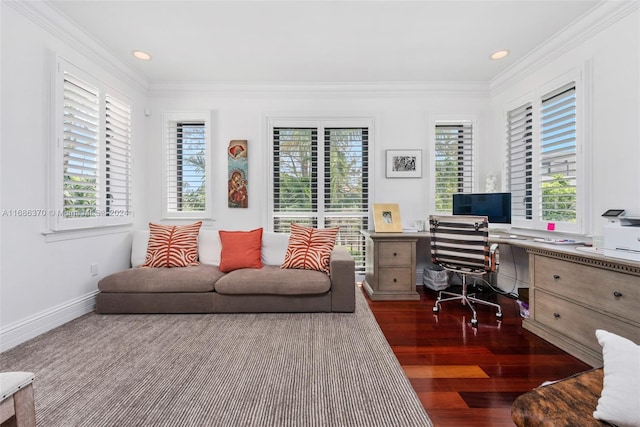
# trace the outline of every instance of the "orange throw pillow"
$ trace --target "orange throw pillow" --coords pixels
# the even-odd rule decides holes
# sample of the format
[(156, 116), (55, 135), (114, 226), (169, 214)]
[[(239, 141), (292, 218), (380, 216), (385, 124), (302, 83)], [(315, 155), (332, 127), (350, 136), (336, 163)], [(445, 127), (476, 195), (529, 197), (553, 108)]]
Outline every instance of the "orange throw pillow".
[(149, 227), (150, 233), (145, 261), (141, 267), (185, 267), (199, 264), (198, 259), (198, 236), (202, 221), (197, 222), (189, 225), (180, 226), (149, 223)]
[(238, 269), (247, 268), (262, 268), (261, 254), (262, 238), (263, 229), (259, 228), (251, 231), (226, 231), (220, 230), (219, 234), (222, 246), (221, 253), (221, 259), (219, 269), (225, 273)]
[(333, 250), (339, 228), (317, 229), (303, 226), (295, 223), (291, 223), (291, 233), (285, 258), (281, 268), (286, 268), (316, 270), (329, 274), (329, 264), (331, 251)]

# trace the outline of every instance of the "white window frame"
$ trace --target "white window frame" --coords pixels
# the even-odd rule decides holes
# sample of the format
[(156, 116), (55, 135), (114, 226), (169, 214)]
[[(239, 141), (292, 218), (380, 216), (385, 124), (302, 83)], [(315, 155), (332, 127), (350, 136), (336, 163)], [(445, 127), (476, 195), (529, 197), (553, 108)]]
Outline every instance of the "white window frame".
[[(371, 117), (333, 117), (327, 118), (321, 117), (315, 118), (277, 117), (265, 117), (266, 123), (266, 130), (265, 139), (269, 148), (267, 151), (268, 159), (266, 163), (268, 164), (265, 192), (267, 196), (267, 209), (265, 213), (264, 221), (268, 230), (273, 232), (274, 202), (273, 192), (274, 184), (273, 172), (274, 168), (274, 157), (273, 134), (275, 128), (316, 128), (318, 132), (318, 145), (317, 149), (318, 163), (317, 175), (318, 189), (317, 209), (314, 213), (318, 218), (318, 227), (325, 227), (325, 220), (334, 217), (343, 217), (366, 218), (367, 223), (371, 224), (370, 212), (374, 193), (373, 184), (374, 180), (372, 167), (374, 160), (375, 119)], [(324, 187), (325, 178), (324, 159), (325, 144), (324, 134), (325, 128), (368, 128), (368, 203), (367, 212), (341, 213), (325, 211)], [(301, 213), (299, 217), (304, 218), (310, 217), (309, 213)], [(295, 217), (296, 213), (286, 213), (285, 217)]]
[[(547, 231), (549, 222), (553, 222), (555, 232), (574, 234), (585, 234), (586, 214), (588, 187), (588, 182), (586, 178), (589, 174), (587, 158), (590, 146), (585, 130), (588, 117), (585, 98), (587, 98), (585, 72), (584, 67), (577, 67), (549, 81), (522, 97), (508, 104), (504, 112), (505, 128), (504, 145), (506, 153), (508, 142), (506, 130), (508, 112), (514, 110), (527, 103), (531, 103), (533, 115), (532, 120), (533, 162), (532, 219), (512, 218), (512, 227), (540, 231)], [(576, 219), (574, 223), (563, 221), (550, 221), (542, 220), (540, 203), (542, 191), (540, 166), (541, 158), (541, 145), (542, 123), (541, 117), (542, 97), (572, 82), (575, 82), (576, 99)], [(506, 178), (508, 159), (505, 155), (505, 164), (504, 175)]]
[[(46, 215), (49, 220), (49, 229), (54, 232), (78, 230), (131, 224), (133, 220), (132, 200), (133, 186), (133, 154), (132, 150), (133, 138), (133, 101), (123, 94), (79, 66), (75, 65), (61, 56), (53, 54), (52, 91), (53, 113), (52, 128), (54, 144), (50, 152), (51, 176), (48, 208)], [(95, 207), (95, 215), (88, 217), (65, 217), (64, 210), (64, 87), (65, 71), (98, 90), (97, 154), (97, 166), (98, 194)], [(106, 201), (108, 194), (106, 187), (106, 99), (107, 95), (128, 106), (131, 110), (129, 136), (129, 173), (126, 192), (127, 204), (126, 208), (113, 212), (107, 210)]]
[[(162, 123), (163, 127), (162, 162), (162, 219), (200, 219), (205, 220), (212, 219), (212, 186), (211, 167), (212, 163), (211, 122), (211, 111), (193, 111), (191, 112), (167, 112), (163, 113), (163, 119)], [(205, 196), (205, 209), (201, 211), (176, 211), (170, 208), (170, 198), (169, 193), (174, 190), (169, 188), (169, 184), (172, 180), (169, 174), (172, 169), (167, 154), (172, 145), (176, 145), (169, 132), (169, 124), (172, 122), (204, 122), (205, 134), (205, 187), (206, 191)]]
[(471, 163), (472, 167), (471, 178), (472, 179), (471, 192), (478, 192), (479, 172), (478, 162), (479, 144), (479, 126), (477, 116), (472, 114), (454, 113), (438, 113), (431, 115), (429, 122), (429, 147), (427, 155), (428, 159), (430, 184), (429, 195), (429, 201), (430, 211), (436, 212), (436, 157), (435, 153), (436, 143), (436, 125), (459, 124), (470, 124), (472, 128), (472, 158)]

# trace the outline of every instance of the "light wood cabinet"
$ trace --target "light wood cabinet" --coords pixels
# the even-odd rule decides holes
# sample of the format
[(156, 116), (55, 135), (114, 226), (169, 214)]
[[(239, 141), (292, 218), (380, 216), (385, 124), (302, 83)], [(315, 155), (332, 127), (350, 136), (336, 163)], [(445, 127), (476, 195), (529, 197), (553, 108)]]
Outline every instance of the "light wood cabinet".
[(523, 327), (589, 364), (595, 367), (602, 365), (602, 350), (595, 336), (595, 329), (603, 329), (625, 337), (640, 344), (640, 263), (599, 256), (585, 256), (567, 251), (555, 251), (528, 247), (530, 268), (530, 318), (523, 320)]
[(366, 241), (365, 275), (364, 288), (372, 300), (416, 300), (420, 298), (416, 290), (416, 243), (419, 237), (413, 233), (377, 233), (369, 231), (363, 231)]

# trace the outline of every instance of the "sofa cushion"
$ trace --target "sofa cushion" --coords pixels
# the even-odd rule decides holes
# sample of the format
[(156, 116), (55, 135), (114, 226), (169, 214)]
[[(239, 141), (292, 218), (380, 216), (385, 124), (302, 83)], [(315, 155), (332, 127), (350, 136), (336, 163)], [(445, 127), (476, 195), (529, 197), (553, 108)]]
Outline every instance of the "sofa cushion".
[(282, 269), (277, 266), (265, 266), (261, 269), (239, 269), (228, 273), (215, 283), (215, 292), (222, 294), (260, 294), (283, 295), (293, 295), (322, 294), (328, 292), (331, 288), (331, 283), (329, 278), (325, 273), (308, 270)]
[(263, 264), (268, 265), (275, 265), (279, 266), (283, 263), (288, 246), (289, 234), (287, 233), (264, 232), (262, 238), (262, 251), (261, 255)]
[(219, 266), (220, 264), (222, 244), (219, 235), (218, 230), (209, 230), (201, 229), (198, 238), (198, 250), (199, 262), (205, 264)]
[(172, 292), (208, 292), (213, 291), (215, 282), (225, 274), (219, 271), (218, 266), (201, 265), (176, 268), (146, 268), (138, 267), (111, 274), (100, 280), (98, 284), (99, 290), (103, 292), (129, 292), (142, 293), (147, 292), (151, 293)]
[[(263, 230), (261, 255), (263, 264), (272, 265), (282, 265), (288, 246), (289, 233), (284, 233), (264, 232)], [(219, 236), (218, 230), (202, 229), (201, 227), (198, 237), (198, 255), (200, 263), (219, 266), (222, 245)], [(134, 230), (132, 240), (131, 267), (137, 267), (144, 263), (149, 237), (149, 230)]]
[(285, 258), (281, 268), (292, 269), (305, 269), (321, 271), (328, 274), (329, 272), (329, 263), (331, 252), (335, 244), (338, 228), (317, 229), (300, 225), (291, 222), (291, 233)]
[(221, 259), (219, 267), (222, 272), (228, 272), (243, 268), (262, 268), (261, 256), (262, 240), (262, 228), (249, 231), (228, 231), (220, 230), (219, 234), (222, 244), (222, 248), (220, 257)]
[(173, 225), (164, 225), (149, 223), (150, 234), (145, 261), (141, 267), (181, 267), (198, 265), (198, 235), (202, 222), (199, 221), (192, 224), (179, 226)]

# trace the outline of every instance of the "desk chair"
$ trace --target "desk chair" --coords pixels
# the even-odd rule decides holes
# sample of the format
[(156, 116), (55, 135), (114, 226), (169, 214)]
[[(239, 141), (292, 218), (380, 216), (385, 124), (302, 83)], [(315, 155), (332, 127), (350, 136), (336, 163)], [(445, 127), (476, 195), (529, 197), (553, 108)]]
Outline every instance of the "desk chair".
[[(477, 326), (478, 322), (474, 303), (488, 305), (497, 308), (496, 317), (501, 318), (502, 314), (500, 305), (476, 298), (474, 294), (467, 294), (467, 276), (482, 277), (487, 273), (495, 270), (491, 251), (488, 240), (488, 219), (484, 216), (464, 216), (460, 215), (448, 216), (431, 215), (429, 220), (430, 224), (431, 252), (432, 262), (441, 266), (446, 270), (460, 274), (462, 279), (462, 290), (461, 294), (444, 291), (440, 291), (433, 309), (434, 314), (440, 311), (440, 304), (447, 301), (461, 300), (463, 305), (468, 305), (472, 311), (473, 315), (471, 322), (472, 326)], [(443, 294), (450, 297), (443, 299)]]

